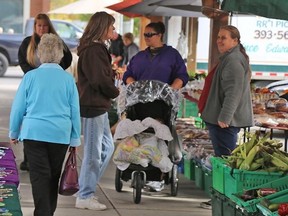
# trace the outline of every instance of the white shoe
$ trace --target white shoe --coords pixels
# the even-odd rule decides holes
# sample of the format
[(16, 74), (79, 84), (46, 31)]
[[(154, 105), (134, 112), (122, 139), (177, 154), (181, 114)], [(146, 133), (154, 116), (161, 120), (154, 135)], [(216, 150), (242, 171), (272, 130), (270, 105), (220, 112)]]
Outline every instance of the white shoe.
[(160, 181), (151, 181), (147, 182), (145, 186), (149, 188), (151, 190), (149, 191), (159, 192), (163, 190), (164, 188), (164, 180)]
[(92, 196), (92, 197), (85, 199), (81, 199), (78, 197), (77, 196), (76, 203), (75, 207), (78, 208), (83, 209), (87, 209), (99, 211), (107, 209), (106, 205), (100, 203), (96, 197)]

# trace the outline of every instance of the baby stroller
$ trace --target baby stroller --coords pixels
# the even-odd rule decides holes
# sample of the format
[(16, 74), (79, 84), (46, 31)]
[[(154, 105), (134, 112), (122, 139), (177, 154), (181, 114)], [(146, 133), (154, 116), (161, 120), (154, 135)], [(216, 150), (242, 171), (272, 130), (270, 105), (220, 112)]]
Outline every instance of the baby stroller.
[[(131, 180), (131, 186), (133, 189), (133, 199), (136, 204), (140, 203), (142, 190), (144, 187), (147, 181), (157, 181), (164, 180), (165, 184), (171, 184), (171, 195), (176, 197), (178, 190), (178, 173), (177, 164), (182, 160), (182, 153), (181, 148), (174, 124), (182, 97), (182, 94), (178, 91), (173, 90), (169, 85), (158, 81), (144, 81), (138, 81), (128, 85), (125, 91), (125, 103), (117, 109), (120, 113), (125, 112), (126, 114), (126, 118), (132, 121), (137, 120), (143, 121), (142, 120), (148, 117), (159, 120), (169, 128), (173, 140), (165, 142), (168, 148), (168, 156), (172, 163), (172, 168), (170, 172), (164, 173), (158, 168), (150, 164), (146, 167), (136, 164), (131, 163), (128, 168), (122, 171), (117, 166), (116, 170), (115, 181), (115, 188), (117, 192), (122, 192), (123, 182)], [(150, 133), (154, 133), (153, 128), (148, 128), (145, 132)]]

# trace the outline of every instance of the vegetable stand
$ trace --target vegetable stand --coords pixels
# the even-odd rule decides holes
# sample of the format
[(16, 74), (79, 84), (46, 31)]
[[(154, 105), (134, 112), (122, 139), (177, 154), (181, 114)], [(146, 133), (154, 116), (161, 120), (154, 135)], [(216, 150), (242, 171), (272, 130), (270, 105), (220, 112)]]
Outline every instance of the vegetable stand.
[(273, 130), (275, 129), (280, 130), (284, 132), (284, 151), (287, 152), (287, 148), (288, 132), (288, 128), (276, 127), (269, 127), (270, 131), (270, 137), (272, 140), (273, 136)]

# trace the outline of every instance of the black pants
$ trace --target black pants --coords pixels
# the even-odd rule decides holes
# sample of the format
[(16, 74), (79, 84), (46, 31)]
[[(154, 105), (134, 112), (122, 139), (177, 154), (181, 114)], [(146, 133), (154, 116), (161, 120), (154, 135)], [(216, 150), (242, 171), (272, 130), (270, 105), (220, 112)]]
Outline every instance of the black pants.
[(64, 144), (51, 143), (38, 141), (28, 140), (24, 140), (24, 146), (27, 157), (30, 167), (30, 179), (32, 187), (32, 192), (34, 203), (35, 208), (34, 212), (34, 216), (53, 216), (57, 206), (58, 190), (58, 186), (60, 175), (61, 175), (62, 167), (68, 147), (68, 145)]

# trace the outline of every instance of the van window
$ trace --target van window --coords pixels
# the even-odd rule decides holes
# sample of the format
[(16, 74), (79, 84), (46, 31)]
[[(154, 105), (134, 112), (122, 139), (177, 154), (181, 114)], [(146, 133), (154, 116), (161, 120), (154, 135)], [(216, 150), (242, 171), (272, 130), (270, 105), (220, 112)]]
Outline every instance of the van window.
[(79, 38), (79, 34), (80, 36), (82, 33), (72, 25), (68, 24), (70, 23), (53, 22), (53, 25), (56, 31), (59, 35), (61, 38), (74, 39)]

